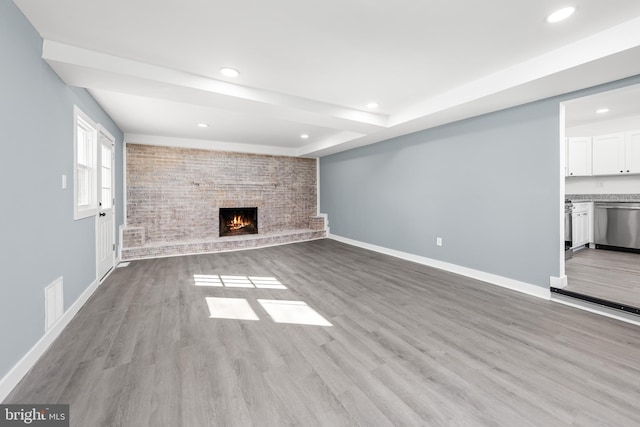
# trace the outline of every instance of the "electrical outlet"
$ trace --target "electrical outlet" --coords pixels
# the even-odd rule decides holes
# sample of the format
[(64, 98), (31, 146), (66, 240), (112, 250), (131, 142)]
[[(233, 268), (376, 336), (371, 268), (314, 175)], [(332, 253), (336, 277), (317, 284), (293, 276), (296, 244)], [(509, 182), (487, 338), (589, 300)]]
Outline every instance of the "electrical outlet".
[(437, 237), (436, 240), (436, 245), (438, 246), (442, 246), (443, 242), (442, 243), (442, 239), (441, 237)]

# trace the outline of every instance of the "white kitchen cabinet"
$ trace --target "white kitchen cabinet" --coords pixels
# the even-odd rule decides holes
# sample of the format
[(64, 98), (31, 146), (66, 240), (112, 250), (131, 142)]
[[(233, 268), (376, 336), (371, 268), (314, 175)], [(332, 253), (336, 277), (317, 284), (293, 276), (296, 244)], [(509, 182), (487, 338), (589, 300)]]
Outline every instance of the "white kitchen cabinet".
[(593, 152), (592, 169), (593, 175), (613, 175), (625, 173), (625, 133), (617, 133), (606, 135), (594, 136), (592, 140), (592, 154)]
[(588, 234), (588, 226), (589, 218), (588, 213), (572, 213), (572, 248), (580, 247), (589, 243)]
[(590, 176), (592, 173), (592, 137), (571, 137), (567, 139), (567, 158), (568, 171), (567, 176)]
[(591, 220), (592, 216), (590, 213), (592, 203), (574, 203), (574, 210), (572, 214), (572, 248), (580, 247), (584, 245), (588, 245), (590, 241), (593, 241)]
[(640, 131), (631, 131), (633, 132), (619, 133), (607, 135), (594, 136), (592, 140), (592, 169), (593, 175), (610, 175), (633, 174), (640, 174)]
[(627, 132), (625, 136), (625, 169), (626, 173), (635, 174), (640, 174), (640, 130), (637, 131)]

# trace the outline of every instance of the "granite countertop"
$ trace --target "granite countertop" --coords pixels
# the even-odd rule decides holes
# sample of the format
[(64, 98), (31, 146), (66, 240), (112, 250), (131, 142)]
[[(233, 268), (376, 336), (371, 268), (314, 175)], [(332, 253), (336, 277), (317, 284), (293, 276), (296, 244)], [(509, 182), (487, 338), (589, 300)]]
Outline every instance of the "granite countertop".
[(588, 202), (640, 202), (640, 194), (566, 194), (564, 199), (570, 199), (573, 203)]

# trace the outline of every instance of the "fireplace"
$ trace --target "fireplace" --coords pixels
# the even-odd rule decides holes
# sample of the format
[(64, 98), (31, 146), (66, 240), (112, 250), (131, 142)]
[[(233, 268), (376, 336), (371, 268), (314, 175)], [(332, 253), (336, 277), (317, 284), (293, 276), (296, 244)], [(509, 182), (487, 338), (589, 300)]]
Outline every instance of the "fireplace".
[(219, 208), (219, 233), (220, 237), (229, 236), (234, 236), (248, 234), (258, 234), (258, 224), (257, 207), (251, 207), (247, 208)]

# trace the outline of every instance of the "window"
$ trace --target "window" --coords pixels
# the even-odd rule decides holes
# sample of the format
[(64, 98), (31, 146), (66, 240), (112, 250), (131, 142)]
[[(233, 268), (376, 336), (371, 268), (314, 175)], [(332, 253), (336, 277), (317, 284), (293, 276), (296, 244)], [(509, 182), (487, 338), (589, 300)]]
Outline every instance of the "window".
[[(101, 150), (101, 199), (101, 209), (111, 209), (113, 204), (112, 197), (113, 199), (111, 186), (112, 184), (112, 150), (110, 142), (105, 136), (104, 141), (100, 144)], [(109, 144), (105, 146), (104, 142)]]
[(80, 219), (95, 215), (97, 212), (97, 132), (95, 123), (76, 106), (74, 109), (74, 219)]

